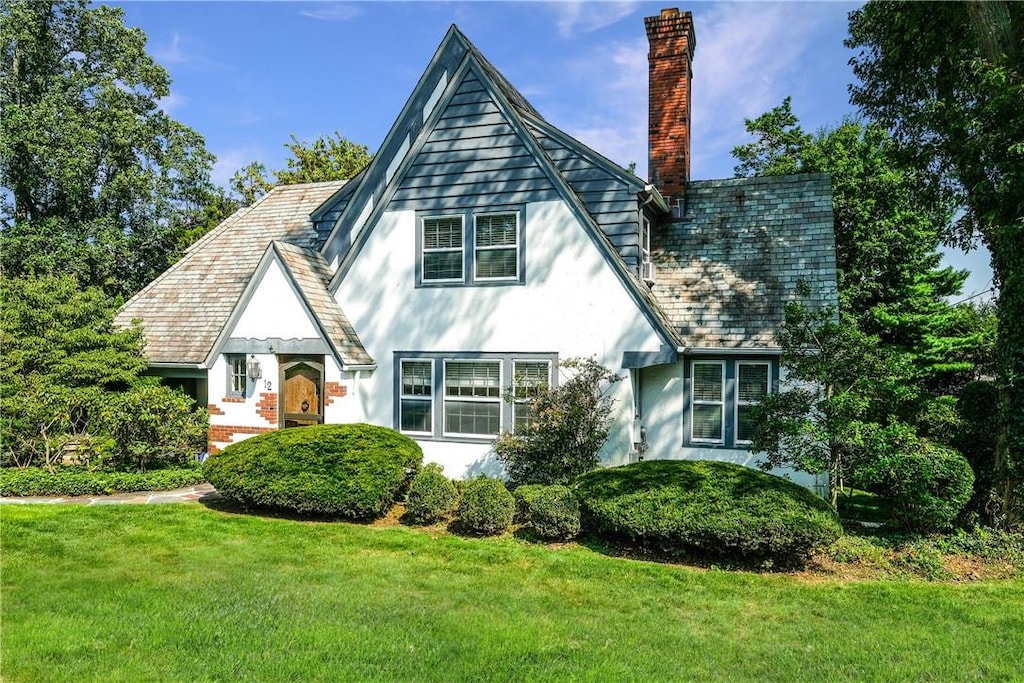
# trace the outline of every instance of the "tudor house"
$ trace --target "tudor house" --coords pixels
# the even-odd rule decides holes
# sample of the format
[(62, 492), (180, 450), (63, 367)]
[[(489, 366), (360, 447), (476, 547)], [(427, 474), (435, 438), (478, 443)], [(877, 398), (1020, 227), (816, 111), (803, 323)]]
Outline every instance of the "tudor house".
[(752, 465), (750, 406), (779, 386), (779, 351), (773, 340), (787, 304), (807, 285), (817, 306), (837, 303), (830, 179), (822, 175), (695, 181), (689, 178), (690, 93), (695, 37), (691, 14), (672, 9), (645, 20), (649, 43), (650, 182), (638, 178), (547, 122), (455, 26), (450, 28), (370, 165), (352, 180), (277, 187), (252, 206), (241, 209), (189, 248), (183, 258), (124, 305), (117, 321), (143, 324), (151, 370), (187, 387), (209, 408), (211, 451), (260, 432), (318, 423), (366, 422), (391, 427), (413, 437), (453, 478), (500, 471), (491, 447), (494, 436), (527, 420), (525, 398), (533, 387), (559, 381), (559, 360), (588, 356), (619, 372), (613, 429), (603, 454), (606, 464), (619, 464), (645, 457), (723, 459)]

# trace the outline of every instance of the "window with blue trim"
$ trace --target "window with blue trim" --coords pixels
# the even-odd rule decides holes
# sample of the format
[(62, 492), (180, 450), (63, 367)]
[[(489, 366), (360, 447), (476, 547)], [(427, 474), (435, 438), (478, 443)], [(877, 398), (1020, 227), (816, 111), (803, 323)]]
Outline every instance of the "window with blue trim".
[(524, 281), (523, 255), (524, 251), (521, 211), (517, 209), (488, 212), (462, 211), (448, 215), (421, 216), (417, 238), (417, 286), (458, 286), (516, 284)]
[(774, 392), (778, 369), (777, 361), (766, 359), (692, 359), (686, 368), (687, 399), (684, 430), (684, 444), (695, 446), (745, 448), (756, 436), (755, 408), (766, 394)]

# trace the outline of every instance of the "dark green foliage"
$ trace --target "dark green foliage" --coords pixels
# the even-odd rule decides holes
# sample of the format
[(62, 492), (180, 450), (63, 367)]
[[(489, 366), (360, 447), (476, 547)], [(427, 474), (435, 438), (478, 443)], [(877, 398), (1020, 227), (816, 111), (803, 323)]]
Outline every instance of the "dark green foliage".
[(454, 483), (443, 474), (443, 469), (437, 463), (429, 463), (415, 475), (411, 483), (407, 497), (407, 514), (410, 520), (419, 524), (433, 524), (447, 519), (457, 507), (459, 500), (459, 493)]
[(146, 470), (150, 468), (187, 464), (205, 449), (209, 415), (181, 392), (159, 384), (137, 385), (126, 391), (109, 394), (96, 409), (103, 433), (110, 435), (114, 444), (109, 463), (116, 468)]
[(207, 479), (224, 496), (248, 507), (280, 509), (301, 513), (343, 517), (351, 519), (373, 519), (385, 514), (419, 468), (422, 460), (422, 451), (414, 441), (390, 429), (364, 424), (345, 424), (302, 427), (262, 434), (231, 445), (204, 461), (203, 472)]
[[(143, 339), (139, 329), (119, 329), (113, 326), (114, 303), (98, 288), (80, 289), (71, 277), (0, 278), (3, 304), (0, 334), (0, 399), (3, 403), (0, 435), (3, 445), (2, 464), (24, 467), (40, 464), (51, 469), (62, 461), (72, 446), (77, 456), (92, 463), (141, 470), (186, 462), (205, 447), (206, 413), (196, 408), (186, 396), (139, 375), (147, 365), (142, 355)], [(106, 439), (112, 442), (108, 449), (93, 449), (85, 459), (79, 445)]]
[(540, 538), (552, 540), (570, 540), (580, 532), (580, 504), (575, 494), (568, 486), (557, 485), (529, 485), (517, 488), (514, 493), (522, 521)]
[(610, 388), (622, 378), (590, 359), (568, 359), (560, 364), (573, 374), (558, 386), (540, 388), (530, 402), (532, 420), (527, 424), (518, 426), (515, 432), (503, 432), (496, 441), (494, 447), (498, 459), (513, 485), (566, 483), (597, 466), (600, 451), (608, 437), (614, 400), (610, 397)]
[(994, 478), (1001, 506), (999, 520), (1006, 525), (1024, 524), (1024, 258), (1024, 164), (1020, 163), (1024, 134), (1024, 50), (1024, 3), (995, 1), (943, 3), (869, 3), (850, 14), (850, 36), (845, 45), (856, 51), (851, 63), (860, 82), (851, 86), (851, 102), (893, 134), (904, 164), (919, 173), (932, 190), (963, 210), (949, 237), (967, 248), (979, 237), (990, 250), (995, 283), (999, 288), (996, 366), (1001, 395), (1001, 437), (997, 447)]
[(171, 490), (204, 482), (203, 474), (200, 467), (163, 469), (144, 472), (127, 472), (93, 471), (80, 468), (62, 468), (52, 472), (40, 467), (22, 469), (0, 468), (0, 496), (89, 496), (106, 495), (123, 492)]
[(495, 535), (503, 533), (512, 524), (515, 511), (515, 501), (501, 480), (480, 478), (467, 481), (464, 487), (455, 520), (457, 530), (463, 533), (478, 535)]
[(999, 434), (999, 399), (998, 390), (993, 382), (977, 381), (968, 384), (962, 389), (956, 406), (960, 425), (959, 431), (951, 445), (965, 456), (974, 473), (975, 481), (972, 496), (965, 511), (988, 524), (993, 524), (997, 521), (994, 513), (999, 505), (992, 506), (997, 442)]
[(706, 461), (646, 461), (615, 468), (596, 470), (577, 479), (575, 487), (583, 512), (585, 528), (607, 537), (637, 544), (672, 555), (694, 555), (748, 561), (769, 561), (779, 564), (800, 564), (814, 550), (832, 543), (842, 533), (838, 519), (827, 503), (812, 492), (787, 480), (735, 464)]
[(131, 295), (169, 266), (181, 238), (181, 214), (203, 204), (212, 190), (209, 174), (213, 161), (199, 134), (169, 117), (159, 103), (170, 94), (170, 75), (146, 53), (146, 36), (141, 30), (124, 26), (124, 10), (108, 6), (89, 7), (85, 0), (34, 1), (12, 0), (2, 5), (0, 32), (3, 59), (0, 83), (0, 176), (3, 228), (0, 232), (0, 266), (7, 277), (50, 274), (70, 274), (84, 286), (102, 287), (108, 294)]
[(974, 475), (966, 459), (956, 451), (917, 436), (912, 426), (896, 423), (887, 427), (874, 430), (868, 434), (864, 447), (865, 454), (855, 467), (856, 483), (885, 497), (893, 509), (896, 523), (906, 530), (925, 533), (949, 529), (972, 496)]

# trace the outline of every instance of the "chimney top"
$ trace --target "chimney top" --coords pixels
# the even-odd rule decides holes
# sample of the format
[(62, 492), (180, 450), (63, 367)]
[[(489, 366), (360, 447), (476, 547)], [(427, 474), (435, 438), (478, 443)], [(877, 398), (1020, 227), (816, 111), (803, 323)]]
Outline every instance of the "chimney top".
[(649, 100), (648, 175), (671, 204), (684, 196), (690, 173), (690, 125), (692, 62), (696, 43), (691, 12), (681, 12), (676, 8), (666, 8), (658, 15), (644, 18), (649, 45)]

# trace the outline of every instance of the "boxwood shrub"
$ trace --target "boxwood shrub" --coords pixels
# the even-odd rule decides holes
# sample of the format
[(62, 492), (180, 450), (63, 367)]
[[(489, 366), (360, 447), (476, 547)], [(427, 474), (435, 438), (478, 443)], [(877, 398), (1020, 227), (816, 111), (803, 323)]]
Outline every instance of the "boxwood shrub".
[(464, 486), (455, 521), (455, 529), (463, 533), (479, 535), (496, 535), (502, 533), (512, 525), (515, 509), (515, 501), (501, 480), (480, 478), (467, 481)]
[(288, 429), (262, 434), (231, 445), (205, 460), (203, 470), (206, 478), (222, 495), (247, 507), (277, 509), (307, 514), (334, 516), (352, 519), (372, 519), (382, 516), (390, 509), (421, 464), (423, 452), (414, 441), (390, 429), (364, 424), (331, 424)]
[(841, 535), (840, 521), (825, 501), (809, 490), (780, 477), (731, 463), (708, 461), (647, 461), (619, 467), (597, 470), (579, 477), (574, 484), (584, 516), (584, 527), (611, 540), (625, 541), (672, 555), (690, 555), (744, 561), (766, 561), (786, 565), (801, 564), (813, 550), (835, 541)]
[(202, 471), (197, 467), (173, 468), (137, 472), (94, 471), (76, 467), (58, 468), (52, 473), (42, 467), (18, 468), (0, 468), (0, 496), (52, 496), (63, 497), (108, 495), (118, 493), (172, 490), (201, 483), (205, 480)]
[(415, 475), (411, 483), (407, 497), (406, 513), (410, 522), (421, 524), (433, 524), (446, 519), (453, 513), (459, 501), (459, 494), (455, 484), (444, 475), (442, 467), (435, 463), (429, 463)]
[(580, 506), (575, 494), (571, 489), (563, 485), (528, 485), (517, 488), (514, 493), (520, 521), (540, 538), (550, 540), (568, 540), (573, 538), (580, 532)]

